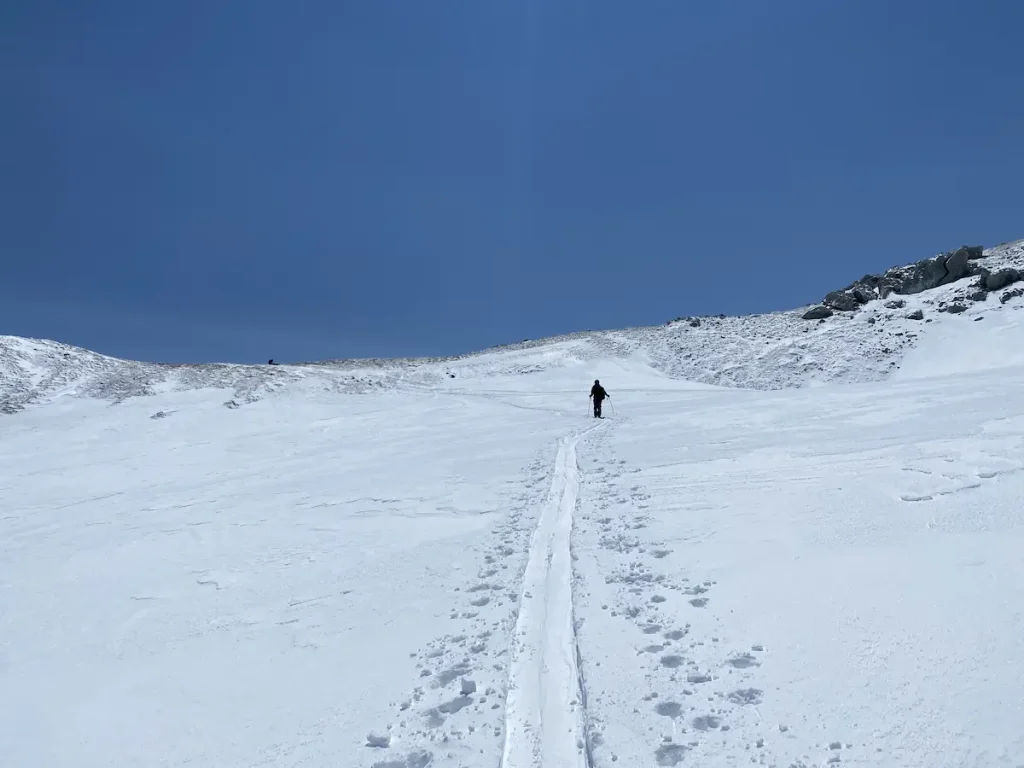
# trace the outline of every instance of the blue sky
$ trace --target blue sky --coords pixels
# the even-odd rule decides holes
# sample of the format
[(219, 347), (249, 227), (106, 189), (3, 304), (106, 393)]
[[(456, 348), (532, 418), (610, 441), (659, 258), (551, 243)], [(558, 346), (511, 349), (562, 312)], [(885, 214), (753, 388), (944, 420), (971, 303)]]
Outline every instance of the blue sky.
[(966, 243), (992, 244), (1024, 236), (1024, 69), (1019, 42), (1024, 3), (929, 0), (724, 0), (720, 2), (564, 0), (398, 2), (351, 0), (141, 3), (136, 0), (44, 3), (12, 0), (0, 12), (0, 93), (5, 103), (0, 158), (0, 332), (52, 338), (139, 359), (254, 361), (454, 353), (567, 331), (659, 323), (681, 315), (758, 312), (807, 304), (854, 278)]

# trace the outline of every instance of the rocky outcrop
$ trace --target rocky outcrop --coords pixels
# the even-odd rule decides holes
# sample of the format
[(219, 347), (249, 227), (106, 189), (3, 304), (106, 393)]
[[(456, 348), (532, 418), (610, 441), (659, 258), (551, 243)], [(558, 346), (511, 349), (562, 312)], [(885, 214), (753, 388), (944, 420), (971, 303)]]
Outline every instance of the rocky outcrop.
[(887, 289), (894, 293), (902, 295), (910, 295), (933, 289), (959, 280), (972, 274), (969, 256), (971, 249), (967, 247), (962, 247), (953, 251), (904, 267), (900, 267), (889, 270), (882, 277)]
[(843, 289), (829, 293), (822, 303), (833, 310), (848, 312), (877, 299), (883, 299), (892, 294), (905, 295), (915, 294), (951, 283), (980, 272), (971, 262), (984, 257), (982, 246), (962, 246), (954, 250), (907, 266), (893, 268), (881, 275), (867, 275)]
[(832, 316), (834, 314), (832, 310), (825, 306), (815, 306), (802, 315), (802, 319), (809, 320), (818, 320), (825, 319)]

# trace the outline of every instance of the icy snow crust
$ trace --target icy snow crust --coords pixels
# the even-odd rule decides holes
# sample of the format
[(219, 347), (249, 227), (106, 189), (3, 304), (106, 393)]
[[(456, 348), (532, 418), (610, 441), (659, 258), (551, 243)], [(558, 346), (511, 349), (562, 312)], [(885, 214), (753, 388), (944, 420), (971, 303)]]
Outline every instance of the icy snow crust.
[[(447, 360), (281, 366), (159, 366), (119, 361), (60, 345), (6, 337), (0, 343), (0, 369), (8, 411), (0, 425), (0, 764), (19, 767), (88, 768), (111, 765), (437, 767), (634, 766), (1022, 766), (1024, 744), (1024, 299), (978, 301), (956, 316), (936, 311), (968, 288), (957, 284), (906, 299), (898, 311), (876, 302), (854, 315), (814, 324), (793, 313), (573, 336)], [(612, 392), (603, 422), (589, 418), (586, 391), (596, 377)], [(1018, 243), (992, 255), (1014, 265), (1023, 251)], [(932, 323), (904, 319), (918, 307)]]

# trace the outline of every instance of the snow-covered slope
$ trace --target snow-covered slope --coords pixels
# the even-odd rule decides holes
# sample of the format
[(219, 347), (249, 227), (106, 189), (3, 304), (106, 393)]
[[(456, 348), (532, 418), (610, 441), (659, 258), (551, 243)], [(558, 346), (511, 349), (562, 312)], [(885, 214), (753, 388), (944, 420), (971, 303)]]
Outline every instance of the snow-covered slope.
[[(213, 388), (225, 391), (225, 406), (245, 405), (273, 392), (307, 392), (359, 393), (401, 386), (438, 387), (452, 380), (471, 380), (578, 367), (596, 360), (618, 361), (628, 366), (643, 366), (672, 378), (713, 385), (759, 389), (780, 389), (829, 382), (853, 383), (883, 380), (899, 366), (904, 352), (933, 331), (932, 325), (958, 324), (1000, 312), (1002, 291), (988, 294), (985, 301), (967, 301), (977, 278), (971, 277), (915, 295), (872, 301), (855, 313), (839, 313), (819, 322), (802, 319), (806, 309), (740, 317), (685, 318), (664, 326), (581, 333), (498, 348), (456, 358), (437, 359), (333, 361), (283, 366), (171, 365), (123, 361), (54, 342), (0, 336), (0, 414), (70, 394), (113, 401), (160, 392)], [(990, 249), (978, 263), (993, 271), (1012, 266), (1024, 271), (1024, 240)], [(971, 307), (965, 315), (953, 316), (938, 310), (961, 299)], [(906, 319), (915, 308), (927, 312), (923, 322)], [(903, 299), (905, 307), (889, 308), (894, 298)], [(1012, 296), (1007, 304), (1020, 305), (1024, 298)]]
[[(1, 366), (10, 407), (0, 426), (0, 764), (14, 768), (95, 768), (112, 765), (403, 768), (851, 765), (934, 768), (1024, 766), (1024, 398), (1024, 301), (995, 294), (957, 314), (937, 311), (971, 289), (965, 281), (911, 296), (896, 310), (882, 300), (818, 324), (793, 313), (573, 336), (450, 360), (292, 366), (154, 366), (115, 360), (50, 343), (5, 338)], [(612, 393), (604, 422), (587, 417), (586, 384), (599, 375)], [(756, 384), (762, 391), (710, 384)]]

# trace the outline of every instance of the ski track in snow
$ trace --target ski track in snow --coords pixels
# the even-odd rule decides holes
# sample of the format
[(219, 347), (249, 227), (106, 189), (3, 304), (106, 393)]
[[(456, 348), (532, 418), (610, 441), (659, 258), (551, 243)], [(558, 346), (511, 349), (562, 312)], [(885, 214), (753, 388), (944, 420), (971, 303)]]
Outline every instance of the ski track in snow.
[(570, 539), (579, 489), (579, 477), (576, 452), (579, 435), (574, 435), (560, 441), (550, 493), (531, 542), (513, 644), (506, 709), (506, 736), (501, 768), (532, 768), (537, 765), (585, 768), (590, 765), (584, 731), (584, 690), (577, 665), (578, 651), (574, 626), (573, 586)]
[[(954, 285), (910, 298), (900, 311), (874, 303), (856, 314), (807, 325), (792, 313), (578, 335), (443, 361), (377, 361), (298, 366), (158, 366), (120, 361), (53, 343), (0, 337), (0, 733), (4, 765), (55, 768), (148, 765), (398, 768), (601, 768), (702, 765), (1024, 768), (1024, 613), (1024, 404), (1024, 300), (978, 302), (959, 315), (932, 311), (967, 286)], [(596, 376), (607, 385), (622, 416), (591, 425), (585, 394)], [(767, 389), (825, 380), (861, 383), (769, 392), (708, 387), (707, 382)], [(932, 323), (915, 324), (902, 315), (923, 307)], [(992, 260), (1024, 258), (1019, 242)]]

